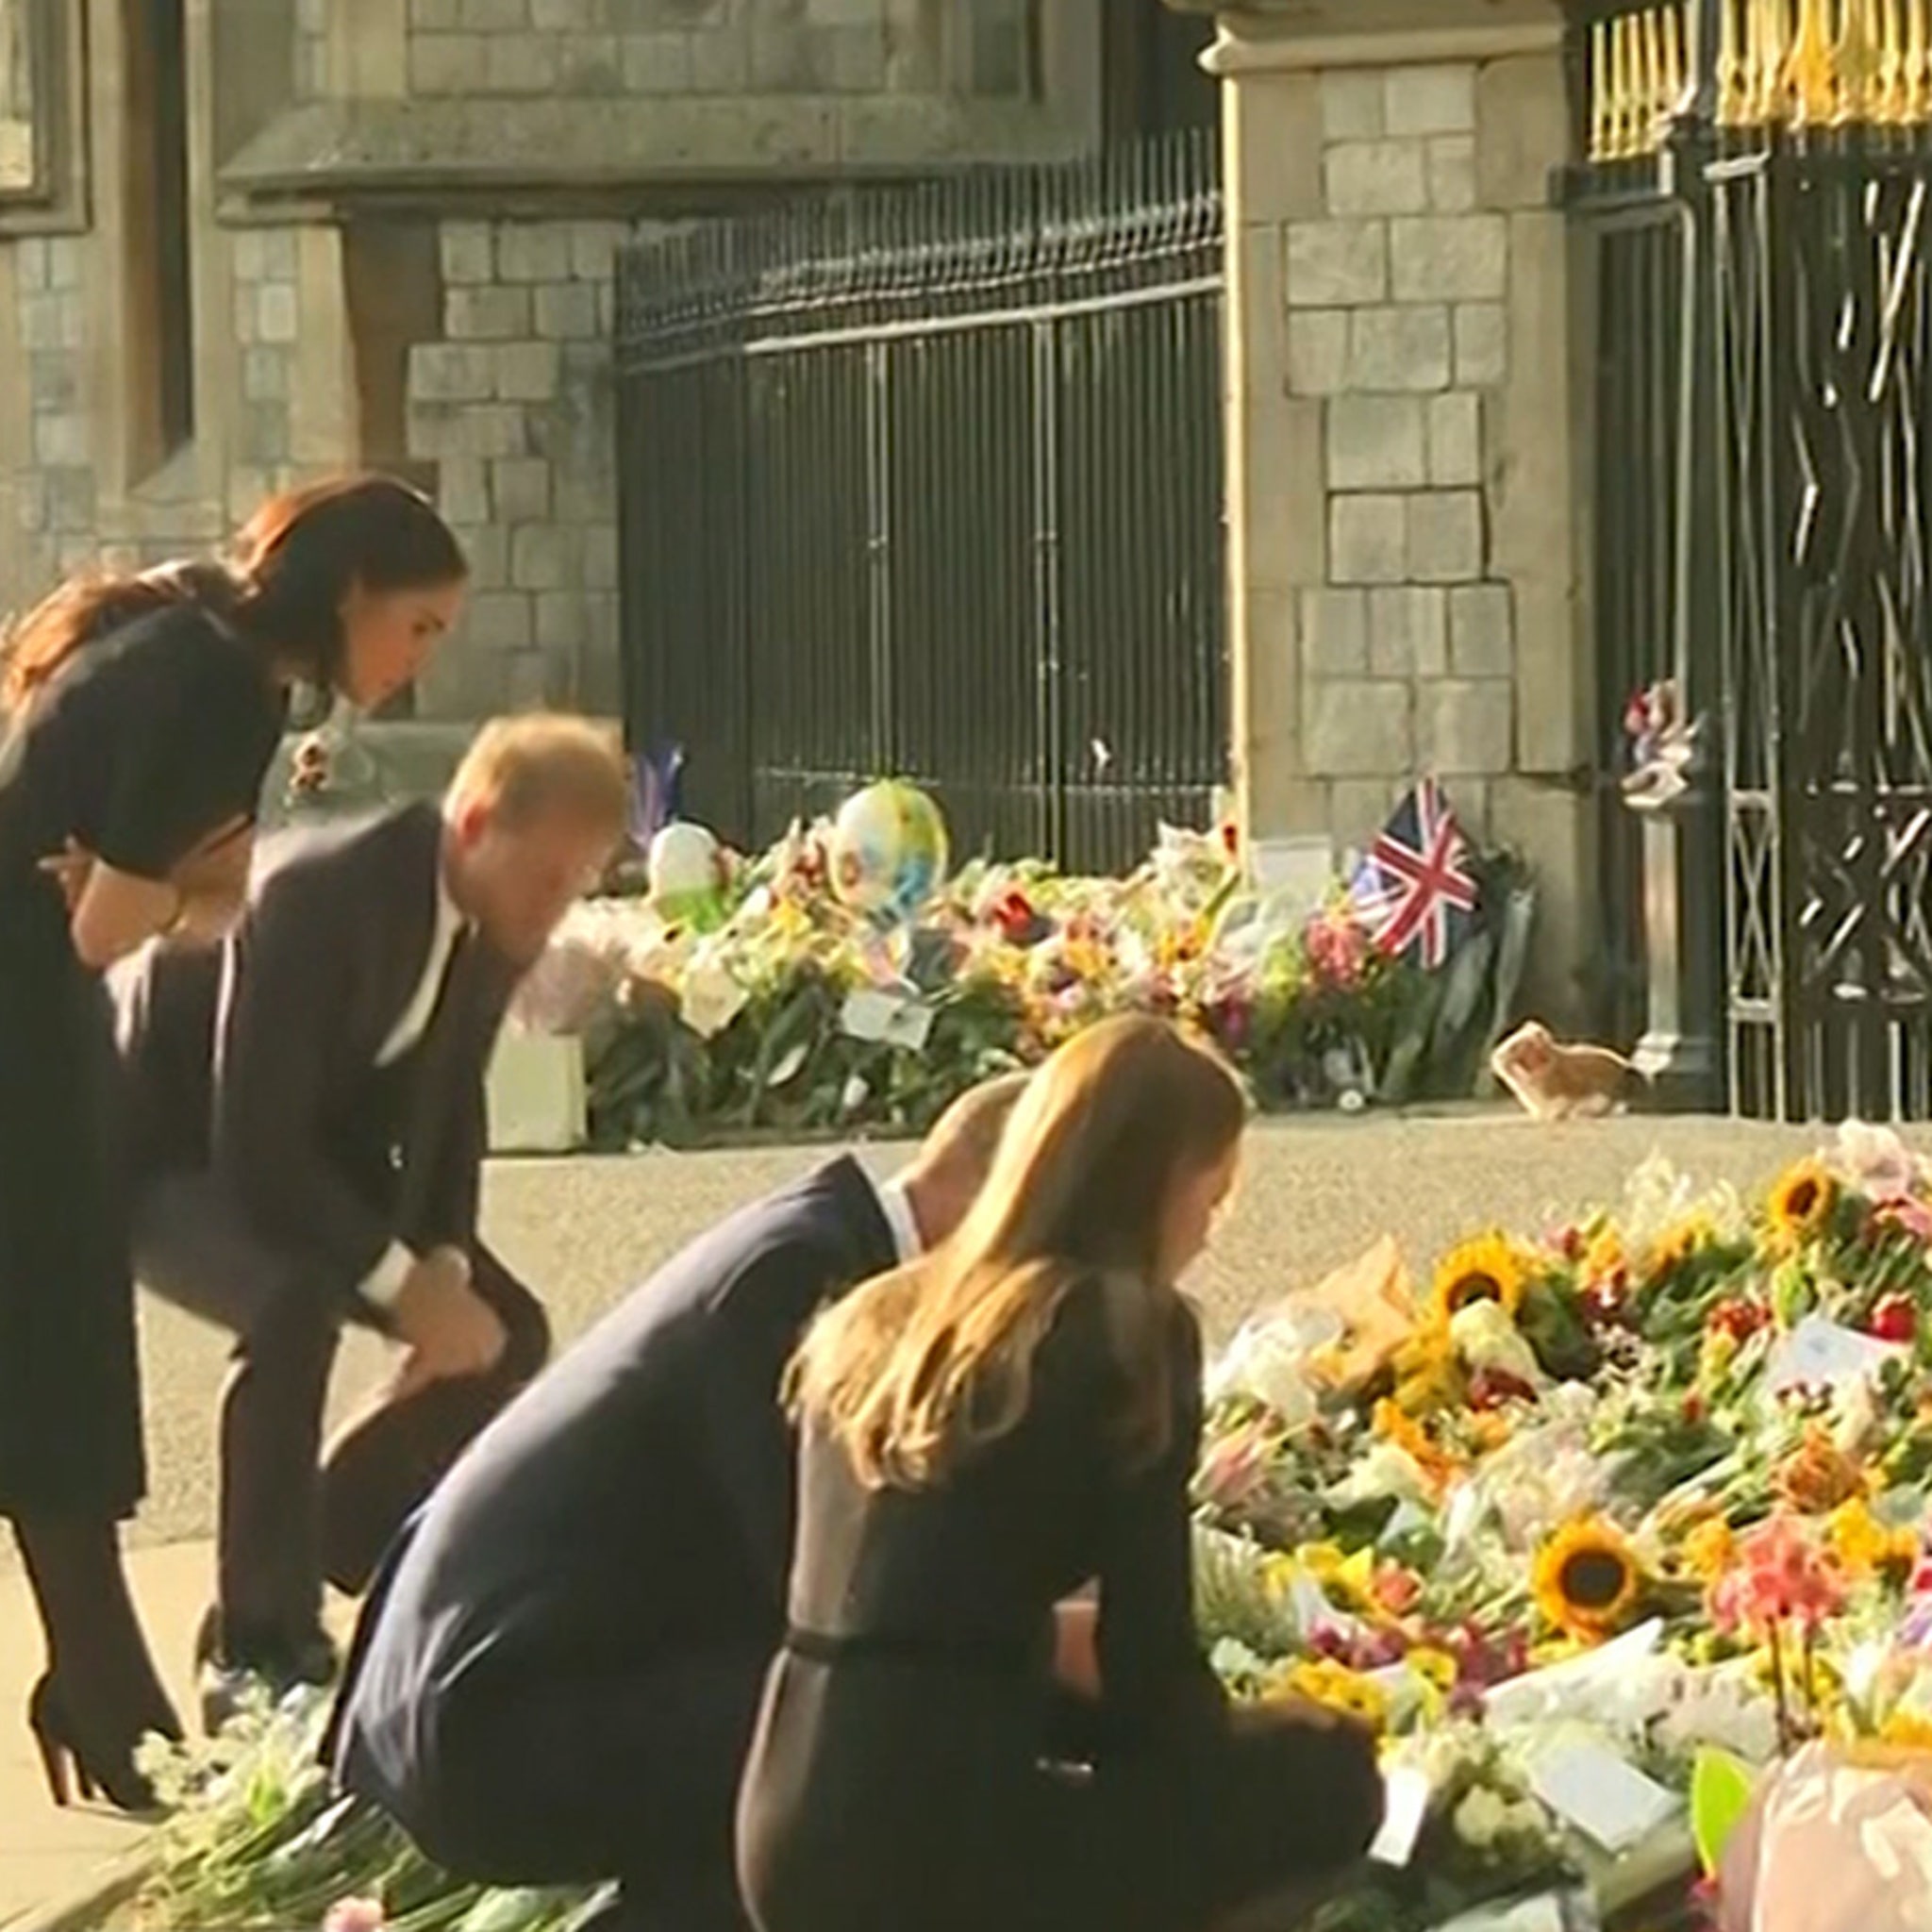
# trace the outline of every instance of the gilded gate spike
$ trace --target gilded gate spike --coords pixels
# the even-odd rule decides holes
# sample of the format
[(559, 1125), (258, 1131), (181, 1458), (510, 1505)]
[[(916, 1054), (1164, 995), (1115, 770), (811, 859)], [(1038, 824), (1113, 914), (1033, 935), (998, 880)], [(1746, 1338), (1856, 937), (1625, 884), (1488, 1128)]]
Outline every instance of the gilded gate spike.
[(1784, 119), (1787, 95), (1787, 63), (1790, 40), (1786, 0), (1750, 0), (1750, 36), (1746, 58), (1750, 105), (1747, 117), (1756, 125), (1771, 125)]
[(1870, 123), (1877, 118), (1880, 102), (1881, 52), (1877, 17), (1877, 0), (1843, 0), (1842, 28), (1836, 50), (1839, 85), (1834, 122), (1840, 125)]
[(1831, 124), (1837, 119), (1840, 94), (1840, 75), (1831, 28), (1832, 0), (1799, 0), (1797, 25), (1786, 67), (1786, 87), (1790, 98), (1791, 123), (1796, 127), (1814, 127)]
[(1919, 125), (1932, 118), (1932, 0), (1903, 0), (1905, 15), (1905, 50), (1902, 106), (1902, 118), (1907, 125)]
[(1593, 162), (1610, 158), (1613, 144), (1614, 124), (1611, 87), (1611, 59), (1612, 27), (1608, 20), (1599, 20), (1592, 28), (1590, 72), (1591, 79), (1591, 158)]
[(1666, 116), (1674, 116), (1684, 103), (1688, 88), (1688, 70), (1684, 32), (1686, 22), (1679, 7), (1674, 4), (1665, 8), (1662, 17), (1662, 82), (1663, 110)]
[(1900, 0), (1879, 0), (1879, 42), (1877, 95), (1872, 117), (1883, 125), (1898, 125), (1904, 120), (1905, 82), (1905, 48)]
[(1750, 19), (1742, 10), (1751, 0), (1720, 0), (1720, 33), (1717, 74), (1718, 114), (1721, 125), (1734, 126), (1745, 124), (1751, 117), (1752, 99), (1745, 49)]
[(1662, 8), (1655, 8), (1641, 16), (1639, 101), (1639, 114), (1636, 130), (1638, 153), (1656, 153), (1661, 145), (1661, 124), (1666, 110), (1662, 48)]
[(1609, 70), (1610, 102), (1609, 156), (1613, 158), (1624, 158), (1633, 151), (1629, 138), (1632, 125), (1632, 54), (1634, 19), (1626, 14), (1613, 22)]

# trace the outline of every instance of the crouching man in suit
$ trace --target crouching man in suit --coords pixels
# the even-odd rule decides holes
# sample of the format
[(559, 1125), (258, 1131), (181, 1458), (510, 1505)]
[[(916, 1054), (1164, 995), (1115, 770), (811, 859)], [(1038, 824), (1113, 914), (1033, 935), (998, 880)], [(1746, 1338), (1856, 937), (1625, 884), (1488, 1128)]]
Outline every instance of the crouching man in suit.
[[(336, 1662), (321, 1623), (323, 1578), (359, 1593), (393, 1533), (469, 1441), (543, 1364), (549, 1334), (541, 1307), (477, 1236), (480, 1170), (487, 1149), (486, 1074), (509, 996), (572, 902), (593, 884), (624, 831), (628, 780), (617, 744), (586, 720), (531, 714), (491, 724), (478, 735), (441, 803), (414, 802), (360, 822), (283, 834), (263, 842), (242, 921), (221, 948), (150, 947), (115, 982), (118, 1026), (133, 1130), (135, 1270), (148, 1289), (234, 1331), (239, 1341), (221, 1407), (217, 1596), (201, 1639), (205, 1715), (218, 1725), (246, 1681), (328, 1681)], [(322, 1453), (323, 1408), (343, 1324), (375, 1327), (400, 1344), (400, 1370), (376, 1401)]]
[(389, 1811), (446, 1870), (481, 1881), (522, 1884), (621, 1882), (623, 1924), (672, 1932), (741, 1932), (731, 1839), (736, 1793), (768, 1665), (783, 1638), (794, 1515), (795, 1450), (778, 1395), (783, 1370), (821, 1301), (944, 1240), (977, 1195), (1024, 1075), (980, 1087), (954, 1104), (900, 1176), (880, 1186), (848, 1158), (739, 1211), (678, 1255), (561, 1357), (475, 1441), (407, 1530), (365, 1605), (332, 1726), (339, 1780)]

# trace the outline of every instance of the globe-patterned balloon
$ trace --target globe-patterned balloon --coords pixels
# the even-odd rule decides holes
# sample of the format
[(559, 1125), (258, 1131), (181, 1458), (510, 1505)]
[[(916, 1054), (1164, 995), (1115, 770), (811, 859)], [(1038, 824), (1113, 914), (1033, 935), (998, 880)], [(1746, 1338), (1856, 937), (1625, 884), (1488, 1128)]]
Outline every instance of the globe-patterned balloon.
[(851, 909), (883, 922), (907, 921), (929, 900), (946, 877), (950, 846), (943, 819), (936, 804), (923, 791), (903, 780), (885, 780), (868, 787), (848, 799), (835, 821), (830, 857), (832, 888), (841, 901)]
[(716, 837), (707, 828), (694, 823), (679, 821), (662, 826), (652, 839), (647, 858), (648, 893), (661, 918), (673, 923), (703, 924), (714, 910), (726, 876), (724, 857)]

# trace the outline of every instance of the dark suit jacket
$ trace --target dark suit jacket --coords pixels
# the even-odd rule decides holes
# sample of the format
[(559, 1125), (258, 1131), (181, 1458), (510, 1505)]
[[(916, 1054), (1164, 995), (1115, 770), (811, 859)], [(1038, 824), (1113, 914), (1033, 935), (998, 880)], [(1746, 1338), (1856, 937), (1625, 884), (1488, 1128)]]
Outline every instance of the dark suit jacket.
[[(261, 843), (242, 922), (221, 947), (149, 947), (111, 981), (137, 1168), (209, 1166), (260, 1240), (311, 1257), (350, 1295), (395, 1238), (416, 1246), (473, 1242), (487, 1136), (486, 1074), (518, 972), (476, 936), (463, 944), (417, 1053), (409, 1110), (391, 1149), (366, 1144), (391, 1109), (372, 1106), (380, 1051), (419, 987), (433, 939), (441, 821), (437, 806), (417, 801), (370, 818), (278, 833)], [(392, 1189), (374, 1191), (357, 1176), (384, 1162), (398, 1170)]]
[(560, 1672), (623, 1677), (700, 1650), (774, 1652), (782, 1637), (795, 1510), (793, 1438), (777, 1402), (781, 1374), (810, 1315), (825, 1298), (896, 1264), (895, 1247), (870, 1178), (848, 1158), (739, 1211), (676, 1256), (525, 1390), (468, 1449), (405, 1535), (364, 1611), (337, 1718), (340, 1775), (407, 1823), (419, 1810), (446, 1718), (466, 1697), (507, 1698)]

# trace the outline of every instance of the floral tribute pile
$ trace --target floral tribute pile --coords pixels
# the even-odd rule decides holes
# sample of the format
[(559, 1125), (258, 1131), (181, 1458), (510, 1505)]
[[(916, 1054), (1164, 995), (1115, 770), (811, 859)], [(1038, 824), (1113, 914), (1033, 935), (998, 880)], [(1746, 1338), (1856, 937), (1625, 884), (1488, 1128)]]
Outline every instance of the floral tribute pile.
[[(1771, 1932), (1742, 1895), (1782, 1828), (1762, 1800), (1768, 1772), (1817, 1761), (1932, 1767), (1932, 1172), (1888, 1132), (1854, 1126), (1757, 1199), (1706, 1195), (1656, 1164), (1637, 1173), (1622, 1208), (1527, 1236), (1483, 1232), (1443, 1257), (1425, 1287), (1412, 1286), (1391, 1243), (1249, 1322), (1214, 1363), (1198, 1490), (1199, 1617), (1216, 1666), (1239, 1695), (1294, 1693), (1357, 1715), (1382, 1734), (1391, 1787), (1391, 1821), (1365, 1873), (1314, 1922), (1321, 1932), (1692, 1926)], [(153, 1932), (196, 1924), (561, 1932), (587, 1908), (582, 1897), (461, 1890), (425, 1866), (398, 1833), (356, 1803), (332, 1803), (313, 1764), (313, 1704), (258, 1716), (199, 1758), (169, 1757), (156, 1774), (181, 1802), (139, 1918)], [(1919, 1845), (1926, 1900), (1932, 1904), (1932, 1844)]]
[(1479, 902), (1440, 971), (1380, 951), (1340, 878), (1323, 904), (1257, 887), (1232, 833), (1166, 830), (1147, 861), (1126, 877), (1068, 876), (1041, 861), (965, 864), (910, 919), (887, 929), (850, 908), (831, 887), (831, 822), (802, 824), (755, 860), (719, 851), (715, 886), (668, 902), (639, 888), (589, 899), (575, 909), (518, 1002), (525, 1024), (585, 1038), (592, 1144), (608, 1149), (742, 1135), (923, 1129), (955, 1095), (978, 1079), (1035, 1062), (1091, 1020), (1124, 1009), (1167, 1011), (1201, 1027), (1243, 1069), (1263, 1107), (1281, 1108), (1471, 1094), (1510, 1005), (1526, 944), (1533, 898), (1520, 863), (1501, 853), (1471, 859)]

